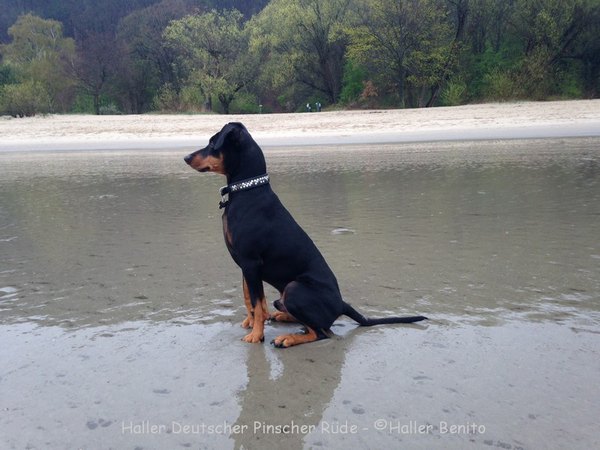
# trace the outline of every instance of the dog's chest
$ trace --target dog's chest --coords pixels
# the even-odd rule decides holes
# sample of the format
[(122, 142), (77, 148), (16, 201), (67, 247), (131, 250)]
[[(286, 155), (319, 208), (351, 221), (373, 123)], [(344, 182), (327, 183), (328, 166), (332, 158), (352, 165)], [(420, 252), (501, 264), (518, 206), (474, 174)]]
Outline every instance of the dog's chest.
[(222, 217), (223, 231), (223, 233), (227, 247), (231, 249), (233, 245), (233, 239), (231, 231), (228, 224), (228, 218), (226, 213), (224, 213)]

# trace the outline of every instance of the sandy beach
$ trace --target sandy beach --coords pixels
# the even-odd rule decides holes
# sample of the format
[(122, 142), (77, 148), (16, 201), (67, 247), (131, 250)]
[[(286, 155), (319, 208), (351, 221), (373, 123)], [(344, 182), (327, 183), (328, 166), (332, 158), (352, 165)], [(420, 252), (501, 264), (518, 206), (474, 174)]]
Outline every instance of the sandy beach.
[(340, 144), (364, 144), (410, 142), (558, 137), (584, 137), (600, 135), (600, 100), (582, 100), (578, 101), (534, 102), (488, 104), (422, 109), (354, 111), (260, 115), (139, 115), (121, 116), (55, 115), (22, 119), (0, 118), (0, 151), (22, 150), (157, 149), (182, 148), (200, 146), (228, 121), (242, 121), (258, 142), (265, 146), (290, 146)]
[[(590, 101), (481, 105), (421, 110), (336, 112), (257, 116), (56, 116), (0, 120), (0, 448), (99, 449), (383, 449), (599, 449), (600, 290), (600, 100)], [(240, 324), (245, 316), (240, 272), (225, 248), (218, 201), (223, 176), (193, 172), (181, 159), (189, 147), (204, 146), (209, 136), (233, 119), (243, 121), (265, 151), (272, 188), (320, 249), (337, 277), (344, 299), (369, 317), (423, 314), (431, 319), (417, 324), (361, 328), (344, 316), (334, 323), (333, 338), (284, 350), (268, 345), (277, 335), (300, 332), (299, 324), (267, 323), (264, 344), (245, 344)], [(280, 295), (272, 287), (264, 286), (269, 304)]]

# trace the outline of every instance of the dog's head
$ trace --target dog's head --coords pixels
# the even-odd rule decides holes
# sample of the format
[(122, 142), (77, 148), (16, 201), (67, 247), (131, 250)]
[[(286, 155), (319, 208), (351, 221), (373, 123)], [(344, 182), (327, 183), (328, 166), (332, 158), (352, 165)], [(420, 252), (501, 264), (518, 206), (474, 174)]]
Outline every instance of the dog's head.
[(243, 124), (236, 122), (232, 122), (225, 125), (218, 133), (211, 137), (207, 146), (188, 155), (183, 159), (186, 163), (199, 172), (212, 172), (224, 175), (230, 180), (249, 178), (266, 173), (266, 166), (262, 152), (252, 138)]

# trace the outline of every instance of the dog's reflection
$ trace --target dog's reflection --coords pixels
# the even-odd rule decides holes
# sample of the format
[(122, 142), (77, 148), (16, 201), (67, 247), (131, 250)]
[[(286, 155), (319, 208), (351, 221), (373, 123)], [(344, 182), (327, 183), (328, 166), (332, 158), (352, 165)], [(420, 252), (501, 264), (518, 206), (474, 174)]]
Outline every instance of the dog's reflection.
[[(341, 370), (345, 360), (345, 355), (351, 341), (350, 335), (345, 335), (343, 339), (338, 336), (314, 343), (283, 350), (279, 350), (269, 346), (248, 345), (247, 362), (248, 385), (241, 395), (241, 412), (236, 423), (245, 432), (234, 435), (236, 449), (302, 449), (305, 436), (312, 432), (317, 432), (324, 412), (341, 380)], [(341, 324), (333, 327), (336, 333), (344, 334), (355, 326), (348, 324)], [(295, 332), (294, 326), (281, 324), (273, 333), (289, 330)]]

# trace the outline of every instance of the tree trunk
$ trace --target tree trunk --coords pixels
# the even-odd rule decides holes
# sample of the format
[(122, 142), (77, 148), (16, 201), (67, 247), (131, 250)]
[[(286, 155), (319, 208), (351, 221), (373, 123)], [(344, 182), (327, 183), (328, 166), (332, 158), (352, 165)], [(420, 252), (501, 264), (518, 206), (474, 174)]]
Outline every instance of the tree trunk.
[(402, 64), (401, 63), (398, 72), (398, 79), (397, 81), (398, 85), (399, 107), (404, 109), (405, 105), (405, 85), (406, 71)]
[(93, 95), (93, 100), (94, 110), (96, 115), (100, 115), (100, 98), (99, 100), (100, 95), (99, 92), (95, 92)]
[(224, 114), (226, 114), (226, 115), (230, 113), (230, 106), (234, 98), (234, 95), (220, 94), (218, 95), (219, 101), (223, 109)]

